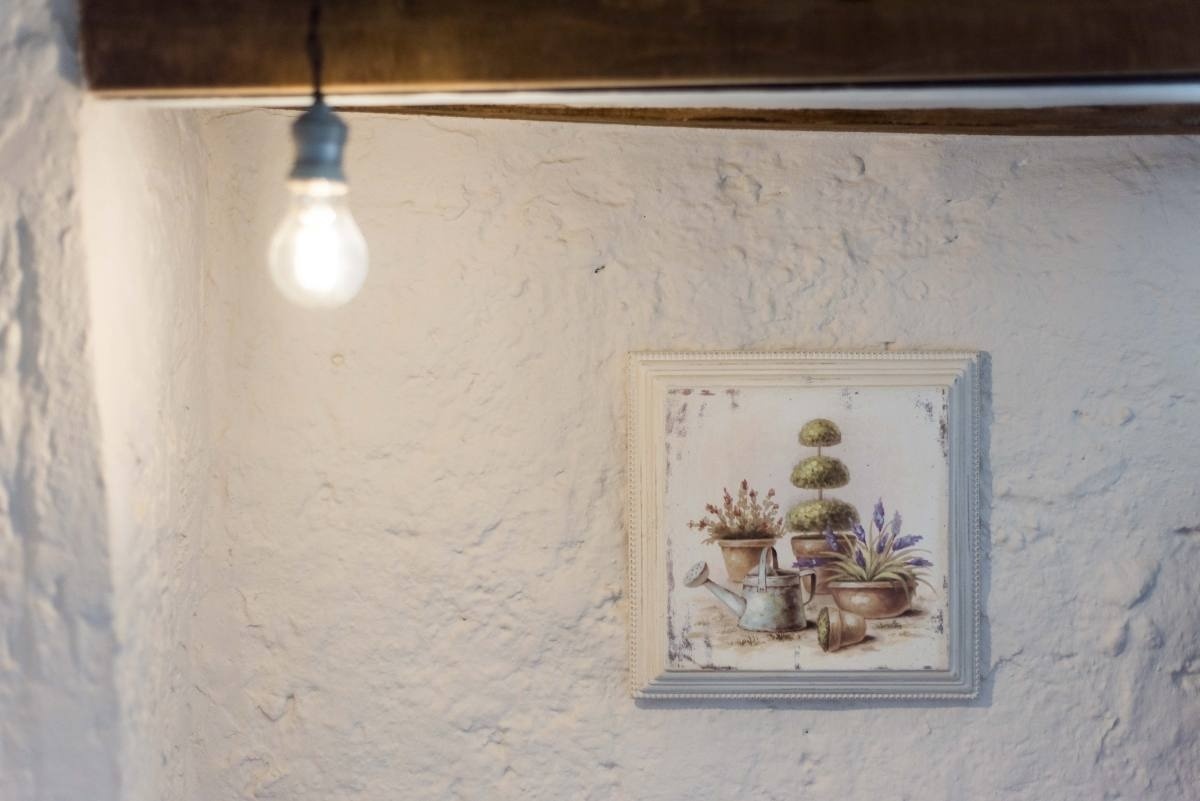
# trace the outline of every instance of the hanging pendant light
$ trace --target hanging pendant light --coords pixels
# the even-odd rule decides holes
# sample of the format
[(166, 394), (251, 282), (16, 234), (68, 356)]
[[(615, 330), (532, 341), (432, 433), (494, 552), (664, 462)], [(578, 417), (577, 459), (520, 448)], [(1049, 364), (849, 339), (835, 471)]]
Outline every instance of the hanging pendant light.
[(366, 243), (350, 212), (346, 200), (348, 188), (342, 166), (343, 152), (347, 137), (347, 126), (324, 101), (321, 79), (323, 54), (320, 38), (321, 2), (314, 0), (310, 11), (307, 47), (313, 82), (313, 103), (292, 125), (292, 134), (296, 144), (296, 159), (287, 183), (291, 198), (287, 213), (275, 232), (270, 245), (269, 261), (272, 278), (282, 294), (297, 305), (309, 307), (332, 307), (341, 305), (352, 299), (362, 287), (368, 270)]

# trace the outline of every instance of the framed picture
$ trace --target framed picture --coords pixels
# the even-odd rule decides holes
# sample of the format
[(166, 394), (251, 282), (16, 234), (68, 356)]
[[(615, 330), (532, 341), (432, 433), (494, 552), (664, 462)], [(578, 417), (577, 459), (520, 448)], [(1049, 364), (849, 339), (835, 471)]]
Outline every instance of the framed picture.
[(730, 353), (633, 353), (629, 357), (628, 584), (632, 692), (639, 698), (973, 698), (978, 688), (979, 358), (974, 352)]

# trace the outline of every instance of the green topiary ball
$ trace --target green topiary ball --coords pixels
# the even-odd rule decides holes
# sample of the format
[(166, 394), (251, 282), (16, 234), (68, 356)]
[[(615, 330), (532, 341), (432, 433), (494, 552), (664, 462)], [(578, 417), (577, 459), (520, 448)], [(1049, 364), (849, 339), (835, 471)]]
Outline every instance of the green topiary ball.
[(809, 489), (829, 489), (845, 486), (849, 481), (849, 472), (844, 463), (835, 458), (821, 455), (807, 458), (796, 465), (791, 474), (791, 483), (798, 488)]
[(841, 440), (841, 433), (839, 428), (832, 420), (821, 418), (811, 420), (804, 424), (799, 434), (799, 440), (802, 445), (809, 447), (825, 447), (839, 444)]
[(827, 529), (842, 531), (848, 529), (859, 520), (858, 513), (852, 505), (834, 498), (828, 498), (803, 502), (793, 507), (787, 514), (787, 523), (790, 530), (798, 532), (823, 532)]

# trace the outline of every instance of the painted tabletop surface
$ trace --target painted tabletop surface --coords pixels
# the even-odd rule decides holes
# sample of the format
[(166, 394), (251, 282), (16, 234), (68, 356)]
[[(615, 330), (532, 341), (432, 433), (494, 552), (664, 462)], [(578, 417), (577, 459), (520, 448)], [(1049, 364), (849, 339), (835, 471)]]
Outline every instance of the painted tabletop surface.
[(831, 595), (818, 593), (806, 607), (808, 628), (796, 632), (774, 633), (746, 631), (738, 626), (736, 618), (727, 607), (714, 598), (701, 599), (694, 604), (692, 617), (685, 636), (693, 643), (689, 653), (696, 669), (725, 669), (725, 665), (714, 665), (712, 661), (712, 645), (717, 644), (737, 650), (744, 649), (748, 652), (767, 644), (789, 643), (794, 649), (795, 670), (845, 669), (844, 658), (856, 653), (861, 656), (883, 653), (899, 645), (927, 637), (943, 623), (922, 608), (919, 596), (911, 610), (893, 619), (867, 621), (867, 637), (860, 643), (844, 648), (835, 655), (823, 652), (817, 640), (816, 619), (822, 607), (835, 606)]

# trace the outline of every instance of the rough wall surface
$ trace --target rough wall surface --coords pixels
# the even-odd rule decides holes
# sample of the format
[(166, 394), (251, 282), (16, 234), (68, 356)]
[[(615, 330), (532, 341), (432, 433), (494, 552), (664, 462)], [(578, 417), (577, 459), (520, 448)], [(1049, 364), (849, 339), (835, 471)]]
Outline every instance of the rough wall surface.
[(6, 0), (0, 12), (0, 267), (0, 799), (7, 801), (107, 801), (118, 797), (118, 716), (113, 670), (112, 600), (98, 431), (89, 372), (87, 296), (77, 200), (80, 90), (74, 51), (73, 3), (38, 0)]
[[(1200, 605), (1194, 583), (1200, 551), (1200, 503), (1193, 476), (1200, 445), (1197, 340), (1200, 142), (1181, 138), (1043, 140), (722, 132), (356, 117), (351, 134), (353, 201), (373, 251), (373, 271), (359, 300), (337, 313), (297, 312), (275, 296), (261, 263), (288, 159), (285, 114), (228, 115), (209, 123), (212, 257), (238, 291), (231, 324), (223, 464), (225, 525), (207, 531), (213, 562), (194, 626), (198, 799), (786, 799), (1186, 799), (1200, 786)], [(623, 353), (636, 348), (860, 348), (976, 347), (991, 354), (984, 694), (972, 705), (638, 707), (626, 696), (623, 583)]]
[(96, 395), (101, 426), (113, 580), (116, 636), (120, 645), (116, 674), (121, 713), (122, 798), (128, 801), (153, 801), (191, 797), (191, 706), (195, 698), (190, 672), (190, 620), (201, 581), (202, 553), (209, 529), (220, 524), (212, 518), (214, 418), (221, 399), (220, 374), (209, 360), (220, 356), (221, 326), (211, 314), (217, 283), (205, 273), (206, 220), (205, 216), (206, 158), (199, 133), (202, 118), (198, 114), (139, 110), (88, 101), (82, 118), (83, 198)]

